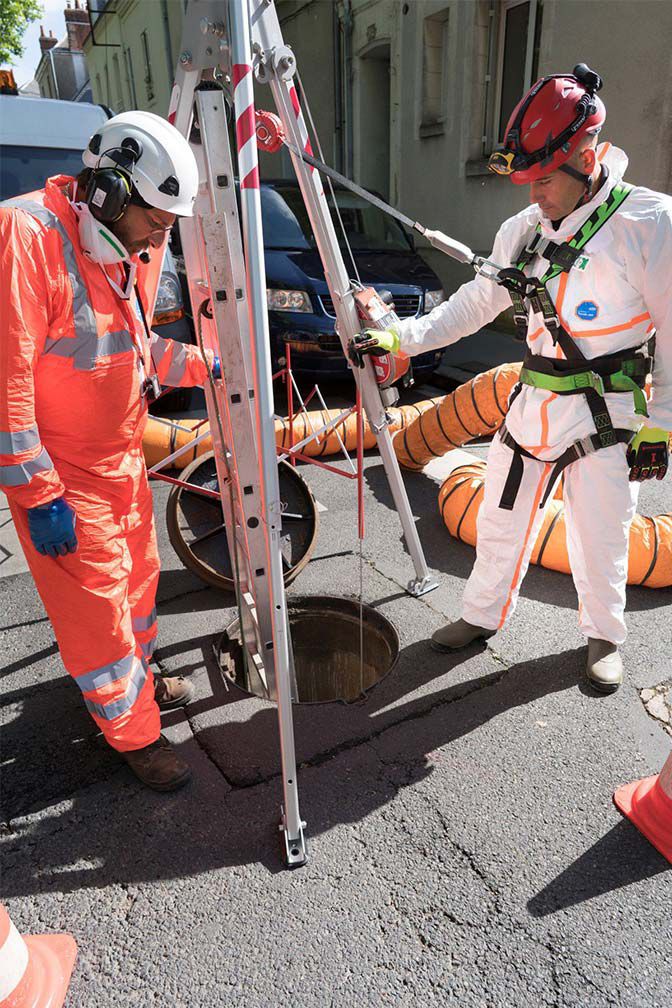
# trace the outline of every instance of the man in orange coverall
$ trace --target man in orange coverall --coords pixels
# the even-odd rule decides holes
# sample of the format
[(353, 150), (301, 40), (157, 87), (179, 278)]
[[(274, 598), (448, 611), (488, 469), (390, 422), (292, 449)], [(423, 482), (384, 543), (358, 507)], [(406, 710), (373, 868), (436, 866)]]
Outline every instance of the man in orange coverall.
[[(142, 444), (148, 404), (161, 383), (174, 386), (203, 385), (209, 370), (196, 349), (149, 333), (148, 250), (161, 257), (166, 234), (178, 216), (191, 216), (198, 186), (198, 167), (187, 141), (168, 122), (148, 112), (129, 112), (113, 117), (96, 132), (83, 156), (85, 169), (77, 178), (51, 177), (42, 190), (0, 204), (0, 488), (5, 492), (26, 558), (57, 638), (64, 665), (82, 692), (85, 704), (107, 741), (146, 785), (160, 791), (174, 790), (188, 781), (191, 772), (160, 733), (160, 707), (188, 703), (194, 689), (183, 679), (154, 677), (148, 670), (157, 632), (155, 596), (160, 566)], [(214, 357), (207, 361), (217, 376), (219, 363)]]

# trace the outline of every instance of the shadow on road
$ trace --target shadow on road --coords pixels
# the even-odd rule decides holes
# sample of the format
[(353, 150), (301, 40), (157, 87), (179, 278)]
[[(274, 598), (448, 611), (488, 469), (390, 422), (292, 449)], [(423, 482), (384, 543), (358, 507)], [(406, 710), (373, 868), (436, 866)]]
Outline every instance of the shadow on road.
[[(65, 677), (37, 690), (20, 690), (6, 699), (17, 708), (17, 717), (6, 726), (3, 751), (15, 754), (4, 767), (3, 786), (7, 819), (30, 807), (30, 820), (14, 819), (3, 859), (3, 892), (6, 897), (102, 886), (122, 881), (126, 884), (194, 876), (210, 870), (253, 862), (262, 863), (271, 873), (282, 869), (278, 846), (273, 842), (280, 800), (280, 780), (272, 774), (250, 786), (231, 787), (219, 761), (227, 751), (246, 750), (253, 765), (259, 745), (275, 748), (277, 768), (278, 729), (275, 709), (268, 704), (247, 718), (216, 724), (222, 706), (232, 704), (241, 711), (250, 698), (233, 687), (227, 690), (211, 660), (211, 637), (184, 642), (185, 653), (200, 645), (213, 695), (188, 709), (191, 722), (197, 716), (214, 719), (192, 737), (182, 722), (184, 741), (176, 746), (195, 769), (193, 784), (175, 795), (162, 796), (143, 789), (105, 745), (95, 743), (88, 718), (74, 686)], [(318, 755), (301, 768), (301, 802), (309, 817), (309, 835), (313, 838), (339, 824), (358, 822), (393, 800), (400, 790), (425, 779), (433, 772), (428, 755), (473, 731), (513, 707), (524, 706), (545, 695), (575, 687), (582, 676), (583, 649), (547, 656), (478, 678), (455, 683), (431, 695), (432, 710), (421, 710), (417, 699), (404, 702), (421, 677), (428, 679), (427, 664), (418, 661), (422, 643), (403, 650), (397, 671), (361, 705), (356, 705), (368, 724), (368, 735)], [(631, 829), (617, 828), (530, 902), (530, 912), (540, 916), (624, 883), (621, 864), (627, 865), (626, 882), (663, 869)], [(317, 707), (296, 707), (297, 737), (300, 749), (303, 726), (314, 720)], [(385, 725), (383, 708), (394, 704), (394, 722)], [(320, 705), (327, 720), (342, 704)], [(470, 652), (453, 659), (456, 670)], [(641, 875), (634, 875), (636, 862), (644, 866)], [(600, 865), (611, 864), (611, 874)]]
[(614, 827), (528, 902), (527, 907), (532, 916), (539, 918), (547, 916), (610, 892), (653, 877), (667, 870), (672, 870), (669, 864), (629, 821), (623, 820)]

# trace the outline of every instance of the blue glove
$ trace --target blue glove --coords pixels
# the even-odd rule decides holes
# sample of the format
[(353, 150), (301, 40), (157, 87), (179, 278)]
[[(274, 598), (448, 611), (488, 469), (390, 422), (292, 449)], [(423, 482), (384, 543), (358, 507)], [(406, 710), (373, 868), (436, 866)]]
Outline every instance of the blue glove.
[(77, 538), (75, 533), (76, 515), (74, 510), (62, 496), (48, 504), (28, 509), (28, 520), (30, 536), (35, 549), (41, 554), (53, 557), (64, 556), (68, 553), (74, 553), (77, 548)]
[(219, 356), (215, 356), (213, 360), (212, 370), (212, 374), (213, 378), (217, 379), (221, 379), (221, 364)]

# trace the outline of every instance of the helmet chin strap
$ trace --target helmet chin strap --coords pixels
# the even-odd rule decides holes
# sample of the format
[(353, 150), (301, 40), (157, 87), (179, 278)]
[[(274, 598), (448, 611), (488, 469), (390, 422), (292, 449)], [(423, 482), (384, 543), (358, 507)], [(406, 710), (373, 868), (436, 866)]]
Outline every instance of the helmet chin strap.
[(599, 188), (606, 177), (607, 173), (606, 169), (602, 165), (595, 181), (593, 175), (581, 173), (570, 165), (564, 164), (557, 169), (567, 174), (583, 184), (585, 190), (575, 205), (574, 211), (590, 200), (597, 188)]
[(561, 171), (582, 183), (587, 190), (590, 191), (592, 184), (592, 176), (581, 172), (566, 163), (559, 166), (558, 170)]

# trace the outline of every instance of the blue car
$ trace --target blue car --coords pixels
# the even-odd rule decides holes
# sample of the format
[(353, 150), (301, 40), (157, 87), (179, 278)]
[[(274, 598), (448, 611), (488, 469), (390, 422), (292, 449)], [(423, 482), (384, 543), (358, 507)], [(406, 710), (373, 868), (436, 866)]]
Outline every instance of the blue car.
[[(313, 378), (342, 378), (348, 374), (348, 366), (335, 331), (335, 312), (298, 183), (287, 180), (262, 182), (261, 192), (271, 347), (274, 368), (283, 365), (289, 344), (293, 373)], [(334, 187), (334, 194), (352, 253), (352, 259), (344, 241), (341, 247), (348, 272), (353, 277), (358, 276), (362, 284), (391, 292), (399, 318), (423, 315), (445, 299), (440, 280), (418, 254), (410, 236), (396, 221), (345, 188)], [(427, 377), (439, 363), (442, 351), (434, 351), (413, 357), (413, 373), (416, 378)], [(333, 206), (331, 194), (327, 193), (337, 235), (343, 234)]]

